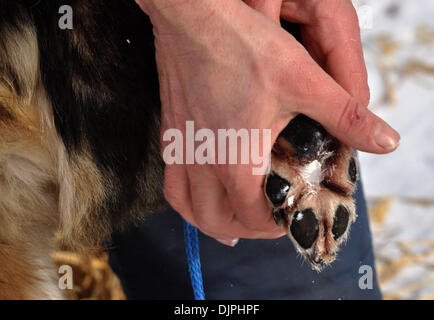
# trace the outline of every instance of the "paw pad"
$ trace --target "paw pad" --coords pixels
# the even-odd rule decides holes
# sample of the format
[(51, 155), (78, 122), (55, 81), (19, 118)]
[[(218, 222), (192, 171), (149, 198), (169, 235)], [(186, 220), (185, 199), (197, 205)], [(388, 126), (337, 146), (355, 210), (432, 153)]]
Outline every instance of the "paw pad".
[(356, 162), (354, 158), (351, 158), (349, 163), (348, 174), (351, 182), (354, 183), (357, 181), (358, 174)]
[(303, 115), (299, 115), (291, 121), (281, 134), (294, 148), (298, 157), (303, 158), (310, 158), (316, 154), (319, 150), (324, 142), (326, 132), (318, 123), (311, 119)]
[(334, 261), (340, 244), (346, 240), (351, 224), (356, 218), (354, 201), (352, 197), (358, 177), (357, 161), (352, 149), (344, 145), (327, 133), (325, 129), (318, 123), (302, 114), (292, 120), (279, 136), (272, 150), (271, 171), (265, 181), (264, 190), (270, 205), (273, 209), (273, 215), (276, 223), (285, 227), (290, 238), (299, 252), (312, 264), (313, 268), (319, 271), (324, 266)]
[(268, 199), (272, 202), (275, 207), (277, 207), (283, 204), (290, 189), (291, 184), (286, 180), (275, 174), (271, 174), (268, 179), (267, 181), (266, 188), (266, 193), (268, 197)]
[(339, 205), (335, 213), (334, 219), (333, 222), (332, 232), (334, 236), (335, 241), (336, 240), (342, 236), (345, 232), (347, 228), (349, 220), (349, 213), (347, 209), (342, 205)]
[(318, 236), (319, 229), (319, 225), (315, 215), (312, 209), (306, 209), (302, 211), (297, 211), (294, 213), (290, 229), (292, 235), (297, 242), (302, 248), (306, 249), (310, 248), (315, 241)]

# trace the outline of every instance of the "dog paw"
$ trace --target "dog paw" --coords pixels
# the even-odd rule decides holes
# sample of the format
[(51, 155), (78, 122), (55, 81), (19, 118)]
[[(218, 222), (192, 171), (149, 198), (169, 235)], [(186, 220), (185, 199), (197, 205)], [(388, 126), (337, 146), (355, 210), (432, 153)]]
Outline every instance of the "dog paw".
[(272, 150), (271, 163), (271, 171), (265, 179), (264, 190), (269, 203), (273, 210), (274, 218), (277, 224), (284, 226), (289, 237), (297, 249), (311, 264), (314, 269), (318, 271), (335, 260), (340, 245), (347, 239), (350, 227), (356, 218), (355, 205), (352, 196), (355, 190), (358, 177), (358, 168), (357, 159), (352, 149), (343, 144), (326, 132), (320, 124), (303, 115), (298, 115), (288, 125), (279, 136)]

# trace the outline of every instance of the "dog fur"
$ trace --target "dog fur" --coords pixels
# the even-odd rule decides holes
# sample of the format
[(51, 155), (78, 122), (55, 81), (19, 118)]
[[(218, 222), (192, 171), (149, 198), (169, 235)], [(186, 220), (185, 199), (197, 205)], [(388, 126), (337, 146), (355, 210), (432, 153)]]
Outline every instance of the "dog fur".
[[(121, 230), (131, 223), (140, 221), (148, 213), (166, 205), (162, 191), (164, 164), (160, 156), (159, 137), (160, 108), (158, 78), (154, 54), (152, 27), (147, 17), (132, 0), (81, 0), (72, 2), (53, 0), (42, 1), (0, 0), (0, 299), (57, 299), (63, 296), (57, 287), (56, 272), (49, 255), (56, 248), (56, 232), (60, 235), (63, 244), (76, 249), (94, 247), (108, 239), (114, 230)], [(73, 9), (74, 26), (72, 30), (62, 30), (58, 27), (59, 7), (68, 3)]]

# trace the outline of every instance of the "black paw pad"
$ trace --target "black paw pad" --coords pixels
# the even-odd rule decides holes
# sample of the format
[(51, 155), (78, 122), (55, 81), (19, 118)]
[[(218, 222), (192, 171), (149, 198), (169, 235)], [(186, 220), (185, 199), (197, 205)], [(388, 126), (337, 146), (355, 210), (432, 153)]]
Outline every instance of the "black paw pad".
[(348, 171), (349, 177), (351, 182), (354, 183), (357, 181), (358, 173), (356, 161), (354, 158), (351, 158), (350, 162), (349, 163)]
[(311, 119), (304, 115), (300, 114), (294, 118), (282, 132), (281, 135), (283, 137), (293, 146), (296, 151), (298, 157), (303, 158), (310, 158), (316, 154), (319, 150), (325, 139), (327, 134), (324, 128), (317, 122)]
[(292, 220), (290, 230), (292, 235), (297, 242), (302, 248), (306, 249), (310, 248), (318, 237), (319, 229), (318, 221), (315, 216), (314, 212), (310, 209), (306, 209), (304, 210), (295, 212)]
[(285, 219), (285, 213), (284, 209), (280, 209), (275, 211), (274, 210), (273, 215), (274, 219), (276, 224), (279, 225), (280, 225), (281, 221)]
[(347, 228), (349, 220), (349, 213), (347, 209), (342, 205), (339, 205), (337, 209), (336, 210), (334, 219), (333, 223), (332, 232), (334, 236), (335, 241), (336, 240), (344, 234)]
[(276, 208), (282, 205), (290, 189), (291, 185), (289, 182), (278, 175), (276, 173), (272, 172), (267, 179), (265, 191), (269, 199)]

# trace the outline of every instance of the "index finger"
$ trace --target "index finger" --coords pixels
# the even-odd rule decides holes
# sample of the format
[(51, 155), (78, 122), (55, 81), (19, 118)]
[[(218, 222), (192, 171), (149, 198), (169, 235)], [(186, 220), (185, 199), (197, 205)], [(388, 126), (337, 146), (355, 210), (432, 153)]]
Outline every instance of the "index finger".
[(350, 94), (367, 107), (370, 97), (367, 72), (363, 54), (363, 50), (360, 35), (360, 29), (357, 14), (350, 0), (316, 1), (309, 2), (296, 0), (286, 0), (282, 8), (282, 17), (286, 20), (303, 24), (301, 29), (303, 44), (314, 59), (330, 76)]

